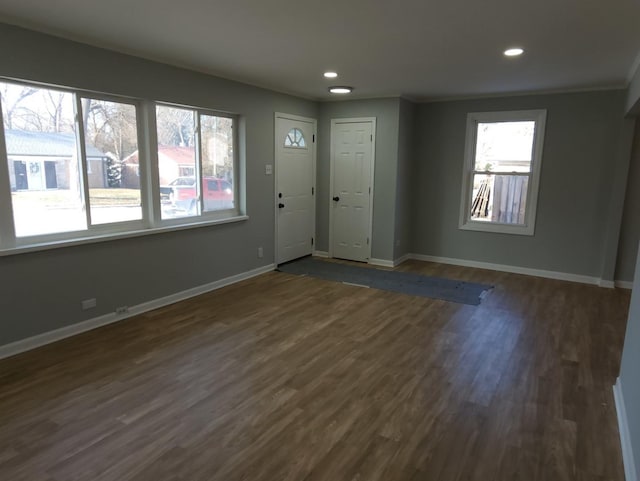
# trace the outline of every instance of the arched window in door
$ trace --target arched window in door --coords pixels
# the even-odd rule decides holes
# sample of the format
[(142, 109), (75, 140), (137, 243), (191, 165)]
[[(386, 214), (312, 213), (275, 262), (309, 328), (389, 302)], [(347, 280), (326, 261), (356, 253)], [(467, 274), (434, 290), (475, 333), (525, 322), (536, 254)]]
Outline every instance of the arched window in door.
[(306, 141), (303, 134), (301, 130), (297, 128), (293, 128), (286, 135), (284, 143), (284, 147), (293, 148), (306, 148)]

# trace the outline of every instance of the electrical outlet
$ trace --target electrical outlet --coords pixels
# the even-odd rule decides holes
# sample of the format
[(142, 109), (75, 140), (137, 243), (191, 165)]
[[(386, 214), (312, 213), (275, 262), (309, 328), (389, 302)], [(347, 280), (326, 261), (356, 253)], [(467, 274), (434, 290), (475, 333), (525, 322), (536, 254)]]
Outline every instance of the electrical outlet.
[(127, 306), (123, 306), (116, 308), (115, 312), (120, 315), (125, 314), (129, 312), (129, 307)]
[(86, 310), (91, 309), (96, 307), (97, 303), (97, 302), (96, 298), (90, 298), (92, 299), (88, 299), (81, 301), (81, 304), (82, 310)]
[(257, 252), (258, 259), (259, 258), (263, 258), (263, 247), (258, 247)]

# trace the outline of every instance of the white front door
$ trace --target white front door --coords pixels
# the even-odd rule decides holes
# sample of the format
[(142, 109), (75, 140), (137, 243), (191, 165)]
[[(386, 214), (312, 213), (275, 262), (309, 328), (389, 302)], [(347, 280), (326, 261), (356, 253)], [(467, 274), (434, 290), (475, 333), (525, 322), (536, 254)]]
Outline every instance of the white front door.
[(313, 250), (315, 223), (315, 142), (316, 120), (282, 114), (276, 114), (275, 127), (276, 196), (277, 235), (277, 246), (276, 263), (278, 264), (311, 254)]
[(331, 256), (344, 259), (367, 262), (370, 257), (371, 248), (370, 243), (373, 178), (375, 126), (375, 119), (341, 119), (332, 121), (331, 192)]
[(29, 190), (44, 190), (43, 175), (43, 162), (39, 161), (27, 161), (28, 182)]

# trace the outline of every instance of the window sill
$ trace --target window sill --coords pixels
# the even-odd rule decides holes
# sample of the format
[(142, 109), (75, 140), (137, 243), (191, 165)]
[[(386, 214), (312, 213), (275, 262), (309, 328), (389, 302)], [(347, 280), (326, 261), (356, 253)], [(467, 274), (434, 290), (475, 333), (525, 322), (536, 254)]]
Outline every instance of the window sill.
[(104, 242), (115, 240), (140, 237), (144, 236), (211, 226), (245, 221), (250, 218), (246, 215), (237, 215), (235, 216), (222, 219), (198, 221), (176, 225), (139, 229), (121, 232), (107, 233), (103, 233), (70, 239), (44, 242), (18, 246), (4, 249), (0, 249), (0, 257), (67, 247)]
[(459, 225), (459, 230), (466, 230), (480, 232), (496, 233), (517, 235), (530, 236), (534, 236), (534, 226), (518, 225), (478, 222), (468, 221)]

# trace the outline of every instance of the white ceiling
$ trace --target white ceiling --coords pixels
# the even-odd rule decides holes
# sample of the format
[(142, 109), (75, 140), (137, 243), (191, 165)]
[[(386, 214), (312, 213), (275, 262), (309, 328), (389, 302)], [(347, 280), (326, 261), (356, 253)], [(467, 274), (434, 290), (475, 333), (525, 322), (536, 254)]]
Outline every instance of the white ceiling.
[[(636, 0), (208, 0), (0, 0), (0, 19), (5, 22), (128, 53), (314, 99), (331, 98), (326, 89), (331, 83), (355, 86), (351, 99), (401, 95), (419, 100), (504, 93), (620, 87), (625, 85), (640, 49), (640, 1)], [(509, 60), (501, 54), (505, 48), (517, 45), (526, 49), (524, 57)], [(328, 69), (336, 69), (341, 76), (332, 82), (321, 76)]]

